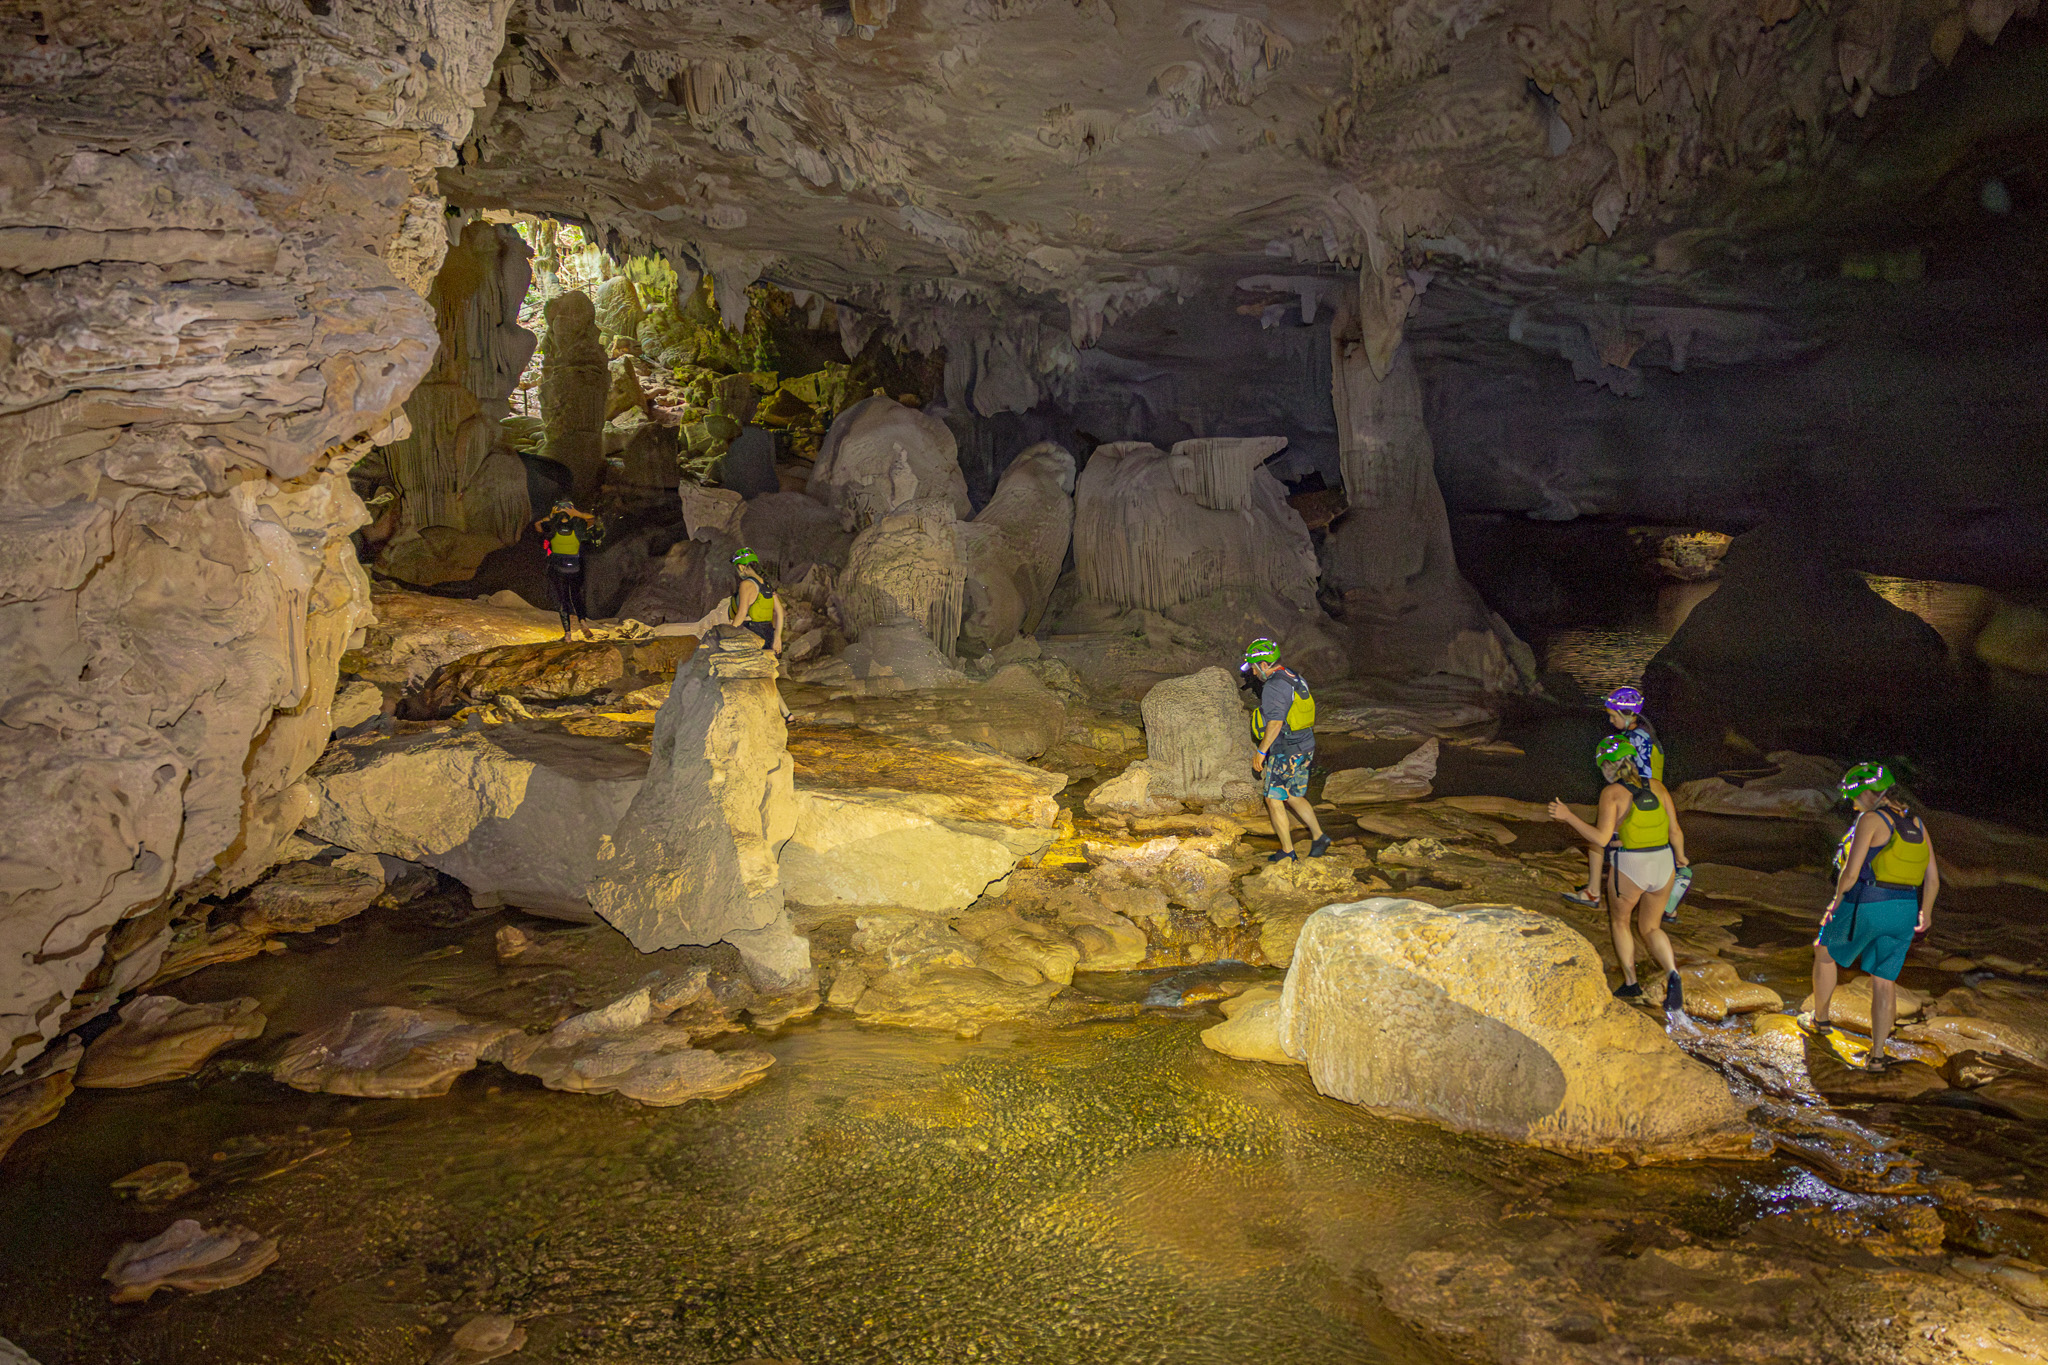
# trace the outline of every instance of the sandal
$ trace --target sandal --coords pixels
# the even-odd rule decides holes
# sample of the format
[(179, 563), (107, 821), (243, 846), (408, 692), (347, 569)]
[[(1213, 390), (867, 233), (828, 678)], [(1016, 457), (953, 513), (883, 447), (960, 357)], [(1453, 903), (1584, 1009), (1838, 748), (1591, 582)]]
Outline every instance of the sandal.
[(1867, 1072), (1880, 1074), (1888, 1071), (1894, 1064), (1894, 1059), (1880, 1052), (1874, 1051), (1867, 1056), (1862, 1069)]
[(1581, 891), (1575, 890), (1561, 894), (1561, 899), (1573, 904), (1588, 908), (1597, 908), (1600, 904), (1599, 899), (1586, 897)]
[(1810, 1014), (1800, 1014), (1794, 1017), (1796, 1024), (1803, 1032), (1816, 1037), (1824, 1037), (1826, 1033), (1832, 1029), (1832, 1021), (1828, 1019), (1816, 1019)]

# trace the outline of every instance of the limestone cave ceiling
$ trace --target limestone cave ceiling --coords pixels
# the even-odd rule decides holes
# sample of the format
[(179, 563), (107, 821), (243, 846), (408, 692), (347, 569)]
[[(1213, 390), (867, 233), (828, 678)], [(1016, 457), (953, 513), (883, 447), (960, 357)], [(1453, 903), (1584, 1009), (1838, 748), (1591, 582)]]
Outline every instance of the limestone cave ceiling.
[[(1440, 278), (1475, 288), (1463, 306), (1509, 314), (1515, 341), (1571, 359), (1578, 375), (1627, 391), (1606, 368), (1639, 352), (1664, 364), (1781, 358), (1811, 341), (1771, 309), (1782, 275), (1717, 269), (1793, 221), (1868, 228), (1908, 193), (1924, 197), (2001, 140), (2039, 135), (2044, 104), (2039, 36), (1936, 136), (1869, 151), (1872, 98), (1909, 93), (1952, 62), (1972, 60), (2039, 0), (1866, 0), (1826, 6), (1793, 0), (1422, 0), (1206, 7), (1145, 0), (870, 0), (802, 6), (759, 0), (519, 0), (471, 139), (440, 184), (454, 204), (532, 211), (587, 223), (618, 251), (659, 253), (710, 273), (732, 300), (756, 277), (817, 290), (838, 302), (851, 330), (887, 325), (913, 345), (972, 350), (971, 397), (985, 415), (1062, 391), (1105, 326), (1155, 302), (1257, 280), (1238, 309), (1273, 325), (1294, 298), (1305, 320), (1331, 302), (1356, 307), (1369, 348), (1383, 362), (1419, 294)], [(1600, 288), (1647, 291), (1650, 312), (1612, 326), (1600, 313)]]

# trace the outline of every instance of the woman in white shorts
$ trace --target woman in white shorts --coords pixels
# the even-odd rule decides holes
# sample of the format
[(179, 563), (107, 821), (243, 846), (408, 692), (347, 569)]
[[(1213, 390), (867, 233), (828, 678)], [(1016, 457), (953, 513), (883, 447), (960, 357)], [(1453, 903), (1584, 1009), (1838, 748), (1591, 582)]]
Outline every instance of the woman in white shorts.
[(1662, 928), (1662, 915), (1678, 868), (1688, 865), (1674, 799), (1662, 783), (1648, 776), (1646, 761), (1625, 735), (1615, 733), (1602, 742), (1595, 757), (1608, 783), (1599, 798), (1597, 827), (1580, 820), (1561, 800), (1553, 800), (1549, 808), (1552, 818), (1570, 825), (1594, 847), (1608, 849), (1609, 881), (1606, 888), (1613, 939), (1624, 982), (1613, 991), (1618, 998), (1633, 999), (1644, 995), (1636, 979), (1634, 933), (1639, 933), (1654, 960), (1666, 973), (1666, 1012), (1682, 1009), (1682, 992), (1671, 945)]

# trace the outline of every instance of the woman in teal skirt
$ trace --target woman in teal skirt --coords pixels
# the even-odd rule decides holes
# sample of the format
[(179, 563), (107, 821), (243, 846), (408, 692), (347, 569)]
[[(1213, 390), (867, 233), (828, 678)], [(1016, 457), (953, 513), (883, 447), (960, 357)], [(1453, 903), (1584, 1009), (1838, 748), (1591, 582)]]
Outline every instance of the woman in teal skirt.
[(1880, 1072), (1890, 1064), (1885, 1051), (1896, 1013), (1895, 984), (1915, 935), (1928, 930), (1941, 879), (1925, 823), (1893, 791), (1895, 780), (1881, 764), (1867, 763), (1854, 766), (1841, 778), (1840, 793), (1853, 802), (1857, 816), (1838, 853), (1839, 878), (1815, 943), (1813, 1028), (1818, 1032), (1830, 1027), (1829, 1007), (1840, 967), (1859, 967), (1872, 977), (1872, 1039), (1865, 1067)]

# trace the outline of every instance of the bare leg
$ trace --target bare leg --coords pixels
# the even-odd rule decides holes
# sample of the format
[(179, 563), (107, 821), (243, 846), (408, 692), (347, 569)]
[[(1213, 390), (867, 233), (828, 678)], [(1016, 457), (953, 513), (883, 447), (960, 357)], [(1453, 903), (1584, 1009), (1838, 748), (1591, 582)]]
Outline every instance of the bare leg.
[(1291, 823), (1289, 819), (1287, 804), (1278, 799), (1268, 796), (1265, 801), (1272, 824), (1282, 852), (1292, 852)]
[(1310, 802), (1304, 797), (1290, 797), (1285, 804), (1303, 824), (1310, 834), (1312, 839), (1320, 839), (1325, 836)]
[[(1669, 940), (1662, 928), (1662, 914), (1673, 885), (1668, 881), (1660, 890), (1642, 892), (1637, 903), (1636, 927), (1652, 957), (1667, 974), (1676, 971), (1675, 956)], [(1624, 885), (1628, 884), (1626, 878), (1618, 878)]]
[(1895, 1020), (1896, 1010), (1896, 982), (1873, 976), (1871, 980), (1872, 990), (1872, 1042), (1869, 1055), (1872, 1061), (1882, 1057)]
[[(1624, 879), (1616, 877), (1609, 896), (1610, 927), (1613, 942), (1625, 984), (1636, 985), (1635, 961), (1636, 956), (1634, 939), (1630, 928), (1630, 918), (1635, 906), (1636, 888)], [(1624, 887), (1628, 894), (1628, 900), (1623, 900)]]
[(1589, 849), (1588, 856), (1589, 877), (1582, 891), (1584, 895), (1597, 902), (1600, 898), (1605, 851), (1604, 847), (1594, 847)]
[(1832, 995), (1837, 985), (1838, 971), (1837, 964), (1825, 948), (1816, 943), (1814, 951), (1813, 981), (1814, 995), (1813, 1020), (1816, 1026), (1824, 1026), (1830, 1022), (1829, 1009)]

